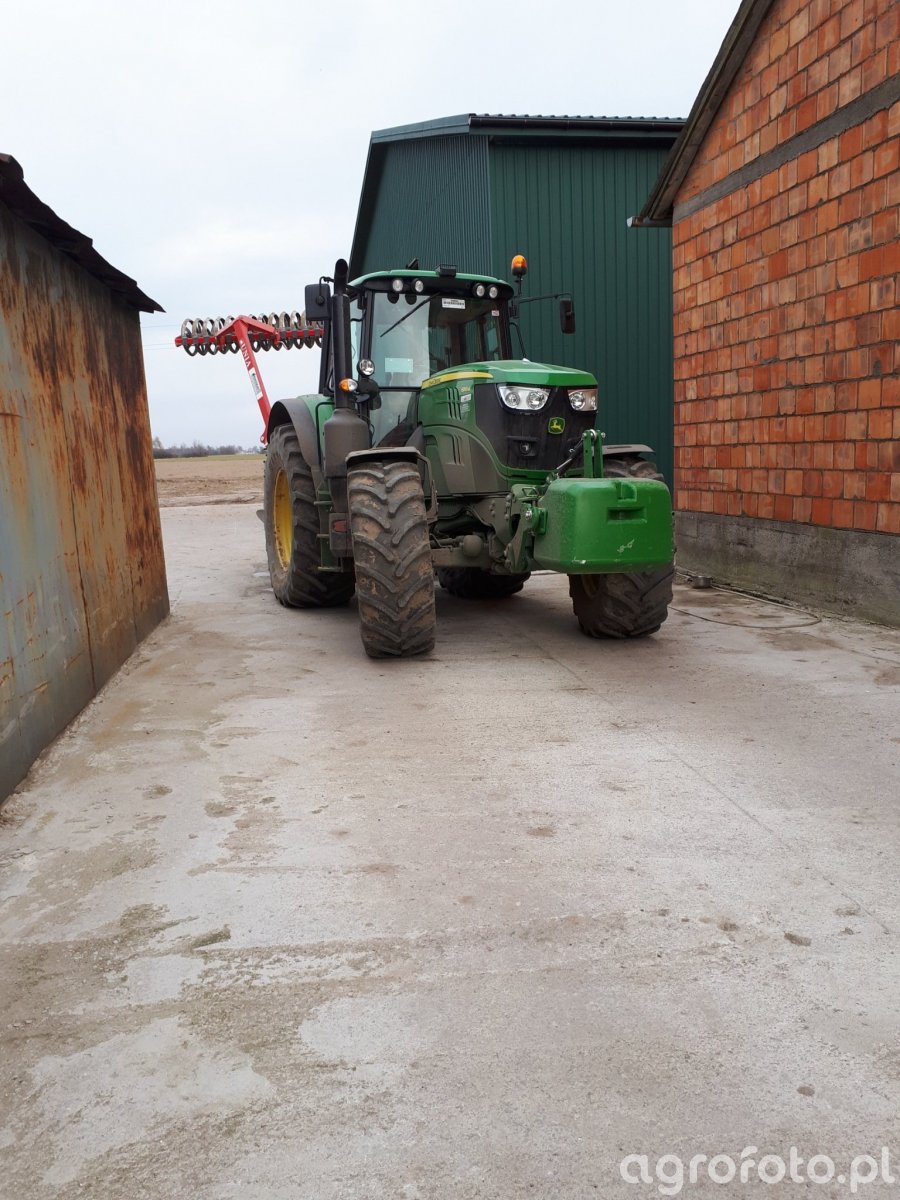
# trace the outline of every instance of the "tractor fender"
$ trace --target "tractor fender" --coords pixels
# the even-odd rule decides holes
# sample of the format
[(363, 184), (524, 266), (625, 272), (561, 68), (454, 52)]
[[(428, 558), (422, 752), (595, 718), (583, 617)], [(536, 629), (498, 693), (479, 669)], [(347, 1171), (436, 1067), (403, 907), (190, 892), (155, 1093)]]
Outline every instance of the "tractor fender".
[(296, 433), (304, 461), (316, 473), (322, 472), (318, 434), (314, 418), (307, 405), (301, 398), (278, 400), (272, 407), (267, 428), (267, 439), (270, 438), (275, 428), (288, 423), (292, 424)]
[(654, 450), (649, 446), (642, 444), (623, 444), (611, 445), (603, 444), (603, 453), (604, 457), (608, 456), (619, 457), (637, 454), (655, 454)]
[(415, 464), (418, 468), (427, 505), (426, 518), (429, 524), (433, 524), (437, 517), (437, 495), (428, 458), (413, 443), (405, 446), (396, 447), (376, 446), (369, 449), (351, 452), (346, 459), (348, 472), (356, 466), (372, 462), (406, 461)]
[(370, 462), (407, 461), (418, 463), (422, 456), (416, 447), (412, 446), (390, 447), (376, 446), (371, 448), (352, 452), (347, 455), (346, 460), (348, 469)]

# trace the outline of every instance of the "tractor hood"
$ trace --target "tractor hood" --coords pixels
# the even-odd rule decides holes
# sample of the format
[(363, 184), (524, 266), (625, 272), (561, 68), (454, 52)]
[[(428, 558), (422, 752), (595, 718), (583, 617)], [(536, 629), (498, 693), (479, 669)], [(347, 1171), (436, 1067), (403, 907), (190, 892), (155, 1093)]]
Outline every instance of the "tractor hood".
[(515, 385), (529, 385), (537, 387), (597, 387), (597, 381), (594, 376), (586, 372), (561, 366), (533, 362), (523, 360), (505, 360), (459, 365), (438, 373), (425, 380), (421, 386), (423, 390), (447, 383), (469, 381), (476, 383), (490, 382)]

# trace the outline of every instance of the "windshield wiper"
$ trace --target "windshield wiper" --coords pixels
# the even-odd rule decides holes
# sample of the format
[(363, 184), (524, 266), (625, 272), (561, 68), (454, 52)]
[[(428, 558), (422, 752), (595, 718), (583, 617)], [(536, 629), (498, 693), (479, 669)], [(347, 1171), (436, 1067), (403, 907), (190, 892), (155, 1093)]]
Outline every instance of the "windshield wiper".
[(422, 300), (408, 311), (387, 329), (378, 336), (383, 337), (392, 331), (401, 323), (421, 308), (424, 304), (429, 303), (432, 297), (429, 295)]

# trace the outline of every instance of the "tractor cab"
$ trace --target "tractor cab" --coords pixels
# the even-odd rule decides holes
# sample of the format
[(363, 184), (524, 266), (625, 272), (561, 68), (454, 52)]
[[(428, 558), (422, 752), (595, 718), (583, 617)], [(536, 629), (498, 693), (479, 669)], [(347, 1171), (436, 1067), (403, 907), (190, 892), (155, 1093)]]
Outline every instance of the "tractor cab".
[(459, 273), (452, 267), (442, 267), (435, 271), (407, 270), (367, 275), (349, 285), (350, 358), (361, 391), (370, 393), (369, 410), (373, 445), (395, 440), (415, 426), (418, 394), (427, 380), (456, 366), (509, 359), (511, 353), (508, 303), (514, 290), (502, 280)]
[[(501, 465), (521, 471), (552, 469), (566, 456), (568, 441), (552, 436), (541, 454), (537, 448), (547, 440), (540, 426), (550, 421), (551, 432), (567, 430), (575, 439), (595, 421), (596, 380), (584, 373), (530, 363), (523, 357), (513, 359), (513, 332), (524, 356), (523, 340), (514, 321), (520, 305), (550, 298), (561, 300), (560, 322), (563, 333), (574, 332), (574, 312), (571, 295), (522, 297), (520, 288), (528, 265), (520, 254), (511, 264), (518, 288), (499, 278), (461, 273), (452, 265), (425, 272), (416, 267), (373, 273), (335, 288), (346, 297), (338, 306), (339, 320), (326, 322), (320, 393), (338, 398), (341, 388), (353, 390), (352, 403), (360, 417), (368, 422), (372, 447), (405, 445), (416, 430), (424, 426), (430, 452), (435, 446), (428, 427), (473, 423), (459, 408), (459, 399), (471, 400), (474, 393), (488, 427), (493, 430)], [(323, 280), (307, 289), (307, 314), (335, 303)], [(335, 388), (335, 362), (344, 357), (349, 380)], [(471, 446), (471, 429), (458, 430), (467, 448), (466, 457), (479, 458), (479, 446)], [(567, 385), (587, 397), (582, 410), (575, 415), (576, 401), (569, 405)], [(543, 419), (523, 417), (516, 410), (535, 411), (551, 400)], [(470, 484), (480, 490), (485, 484), (482, 471)], [(498, 479), (490, 490), (502, 490), (504, 482)], [(482, 444), (489, 433), (475, 434)], [(534, 389), (535, 382), (552, 386)]]

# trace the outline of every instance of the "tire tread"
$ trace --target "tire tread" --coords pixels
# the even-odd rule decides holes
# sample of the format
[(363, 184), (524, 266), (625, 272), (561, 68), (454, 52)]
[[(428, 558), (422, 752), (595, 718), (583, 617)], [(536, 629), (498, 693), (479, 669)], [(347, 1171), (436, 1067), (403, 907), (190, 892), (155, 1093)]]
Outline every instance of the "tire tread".
[(477, 568), (463, 567), (444, 567), (437, 570), (438, 580), (442, 588), (451, 594), (464, 599), (501, 599), (519, 593), (530, 576), (530, 572), (511, 575), (495, 575)]
[(413, 463), (388, 461), (383, 463), (368, 463), (350, 472), (347, 481), (362, 643), (371, 658), (405, 657), (427, 652), (434, 647), (436, 622), (433, 572), (424, 498), (419, 471)]

